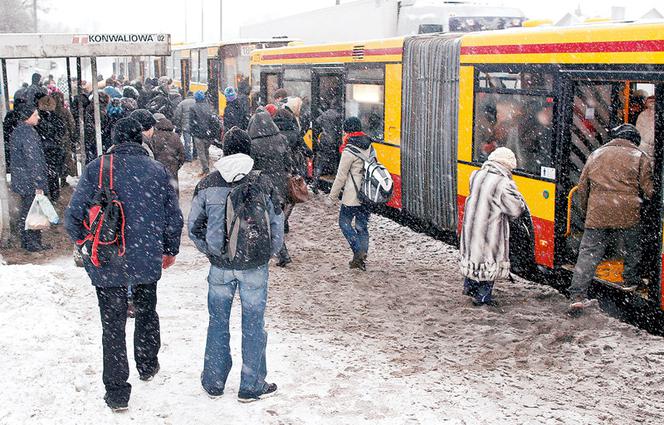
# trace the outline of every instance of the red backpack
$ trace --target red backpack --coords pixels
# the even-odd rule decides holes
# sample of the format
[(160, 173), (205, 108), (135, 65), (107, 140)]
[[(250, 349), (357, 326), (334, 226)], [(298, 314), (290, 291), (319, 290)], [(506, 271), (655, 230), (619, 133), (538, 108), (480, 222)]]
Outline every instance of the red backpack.
[(83, 256), (88, 257), (94, 266), (101, 267), (109, 263), (116, 257), (123, 257), (125, 253), (125, 217), (123, 205), (113, 188), (113, 169), (114, 155), (102, 155), (100, 161), (98, 189), (93, 198), (88, 212), (88, 216), (83, 222), (86, 232), (85, 238), (76, 242)]

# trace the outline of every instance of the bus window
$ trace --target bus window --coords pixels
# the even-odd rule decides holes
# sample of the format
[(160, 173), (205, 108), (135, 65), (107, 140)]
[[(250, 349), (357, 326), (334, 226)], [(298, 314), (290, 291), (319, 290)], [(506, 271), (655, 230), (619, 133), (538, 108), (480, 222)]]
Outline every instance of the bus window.
[(554, 166), (552, 155), (552, 146), (554, 141), (553, 122), (553, 97), (519, 94), (490, 94), (481, 92), (477, 94), (475, 110), (474, 151), (473, 160), (477, 162), (484, 162), (496, 147), (507, 147), (513, 151), (517, 159), (517, 170), (544, 177), (548, 176), (548, 169)]
[(486, 89), (501, 89), (524, 90), (541, 90), (552, 91), (554, 79), (552, 74), (536, 72), (504, 72), (479, 72), (478, 81), (479, 88)]
[(367, 135), (375, 140), (384, 140), (384, 68), (382, 67), (375, 67), (349, 68), (346, 76), (345, 95), (345, 117), (357, 116), (361, 121)]
[(208, 71), (207, 67), (208, 61), (207, 62), (208, 55), (207, 48), (202, 48), (199, 52), (199, 82), (203, 84), (208, 84)]
[(179, 81), (181, 81), (182, 77), (181, 72), (181, 62), (182, 56), (181, 52), (177, 51), (173, 53), (173, 79)]
[(307, 68), (299, 68), (297, 69), (285, 69), (283, 76), (283, 88), (287, 90), (289, 96), (294, 97), (300, 97), (305, 103), (310, 101), (311, 97), (311, 71)]
[(191, 60), (190, 64), (191, 68), (190, 81), (193, 82), (199, 82), (199, 54), (198, 50), (191, 50)]

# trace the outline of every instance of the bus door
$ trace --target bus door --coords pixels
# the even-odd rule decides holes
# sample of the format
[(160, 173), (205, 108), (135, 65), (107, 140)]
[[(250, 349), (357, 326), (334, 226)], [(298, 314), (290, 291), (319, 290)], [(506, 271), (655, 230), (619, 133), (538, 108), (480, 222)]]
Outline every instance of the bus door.
[(181, 59), (181, 75), (182, 89), (185, 95), (190, 91), (191, 69), (191, 63), (190, 59), (186, 58), (187, 59)]
[(335, 176), (340, 157), (339, 148), (342, 142), (342, 131), (344, 112), (345, 92), (344, 87), (345, 83), (343, 67), (312, 68), (312, 83), (311, 90), (312, 102), (311, 106), (314, 155), (314, 173), (316, 178), (333, 181)]
[(221, 61), (217, 58), (208, 58), (207, 62), (208, 78), (208, 96), (211, 104), (218, 116), (223, 115), (225, 104), (225, 100), (221, 106), (220, 97), (221, 99), (220, 93)]
[(263, 106), (274, 102), (274, 94), (278, 89), (282, 87), (283, 81), (283, 75), (282, 71), (270, 70), (262, 71), (259, 79), (261, 79), (260, 86), (260, 98), (259, 103)]
[[(660, 302), (661, 295), (662, 239), (662, 202), (661, 189), (662, 167), (662, 143), (664, 139), (664, 75), (651, 75), (640, 73), (570, 73), (565, 74), (563, 81), (564, 86), (562, 136), (561, 150), (558, 154), (559, 170), (556, 206), (556, 262), (565, 269), (572, 270), (577, 259), (584, 228), (585, 214), (575, 194), (582, 170), (590, 154), (596, 149), (610, 141), (610, 129), (624, 123), (635, 124), (642, 134), (641, 148), (652, 156), (654, 175), (655, 194), (652, 200), (645, 202), (642, 208), (641, 229), (642, 255), (640, 269), (648, 290), (639, 291), (640, 296)], [(596, 273), (596, 280), (614, 287), (621, 288), (623, 265), (623, 247), (616, 243), (609, 247)]]

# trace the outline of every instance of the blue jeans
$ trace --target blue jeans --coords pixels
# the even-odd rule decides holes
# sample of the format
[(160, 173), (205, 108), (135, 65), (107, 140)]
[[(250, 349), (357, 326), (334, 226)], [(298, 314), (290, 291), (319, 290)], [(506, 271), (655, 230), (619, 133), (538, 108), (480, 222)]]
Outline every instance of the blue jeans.
[[(339, 220), (339, 226), (344, 236), (347, 240), (354, 254), (364, 253), (368, 253), (369, 243), (368, 223), (370, 215), (369, 210), (363, 206), (347, 206), (342, 204), (340, 209)], [(356, 221), (353, 227), (353, 219)]]
[(249, 270), (229, 270), (211, 266), (208, 278), (209, 287), (208, 298), (209, 322), (203, 372), (201, 379), (202, 385), (209, 393), (218, 394), (223, 392), (227, 378), (232, 366), (229, 342), (230, 338), (229, 325), (230, 314), (235, 291), (239, 287), (242, 310), (242, 362), (240, 392), (256, 394), (260, 395), (265, 385), (266, 369), (266, 352), (267, 334), (264, 328), (264, 313), (267, 299), (268, 277), (268, 265)]
[(193, 159), (193, 144), (192, 137), (190, 132), (183, 131), (182, 133), (185, 156), (185, 160), (188, 161), (192, 161)]
[(494, 281), (476, 281), (472, 279), (466, 277), (464, 281), (464, 287), (463, 294), (470, 296), (474, 298), (475, 302), (484, 304), (492, 302), (492, 290), (494, 285)]

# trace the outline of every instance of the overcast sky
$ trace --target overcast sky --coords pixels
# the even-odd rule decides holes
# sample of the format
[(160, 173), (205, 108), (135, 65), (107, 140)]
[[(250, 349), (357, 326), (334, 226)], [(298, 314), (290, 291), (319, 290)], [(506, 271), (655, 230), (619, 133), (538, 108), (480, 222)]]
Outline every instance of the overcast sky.
[[(187, 17), (187, 42), (201, 41), (201, 8), (203, 8), (205, 41), (217, 40), (219, 35), (219, 0), (43, 0), (37, 0), (48, 9), (40, 18), (64, 25), (74, 32), (162, 32), (172, 34), (174, 41), (185, 41), (185, 14)], [(522, 0), (480, 1), (484, 4), (513, 6), (522, 9), (528, 18), (549, 18), (555, 21), (566, 13), (574, 10), (580, 5), (582, 12), (589, 16), (610, 16), (610, 6), (626, 6), (628, 18), (637, 18), (659, 4), (660, 12), (664, 13), (664, 1), (660, 0)], [(300, 12), (335, 5), (335, 0), (223, 0), (224, 38), (233, 38), (238, 36), (239, 27), (245, 23), (255, 23), (271, 18), (289, 15)]]

